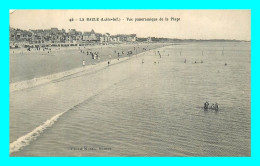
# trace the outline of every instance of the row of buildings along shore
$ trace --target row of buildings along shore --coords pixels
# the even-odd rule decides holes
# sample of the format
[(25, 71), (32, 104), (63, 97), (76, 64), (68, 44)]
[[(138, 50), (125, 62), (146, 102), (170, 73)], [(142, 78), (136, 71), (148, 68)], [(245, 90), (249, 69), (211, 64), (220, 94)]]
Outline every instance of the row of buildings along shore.
[(75, 46), (88, 45), (101, 44), (106, 45), (112, 43), (137, 42), (135, 41), (150, 42), (152, 38), (142, 38), (138, 39), (136, 34), (125, 34), (111, 35), (108, 33), (103, 34), (99, 33), (96, 33), (93, 29), (89, 32), (81, 32), (74, 29), (69, 29), (67, 32), (63, 29), (59, 30), (58, 28), (54, 28), (42, 30), (24, 30), (20, 29), (10, 28), (9, 37), (10, 44), (10, 48), (26, 47), (43, 46)]

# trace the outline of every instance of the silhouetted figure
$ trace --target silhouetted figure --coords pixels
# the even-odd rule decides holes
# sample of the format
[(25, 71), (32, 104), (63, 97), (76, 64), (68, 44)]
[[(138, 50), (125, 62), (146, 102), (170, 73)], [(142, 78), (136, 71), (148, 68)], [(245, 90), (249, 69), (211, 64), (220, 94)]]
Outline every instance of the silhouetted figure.
[(207, 100), (204, 104), (204, 109), (208, 109), (209, 105), (209, 104)]
[(210, 108), (211, 109), (215, 109), (215, 107), (214, 103), (213, 103)]
[(215, 110), (218, 111), (219, 107), (218, 108), (218, 103), (215, 103)]

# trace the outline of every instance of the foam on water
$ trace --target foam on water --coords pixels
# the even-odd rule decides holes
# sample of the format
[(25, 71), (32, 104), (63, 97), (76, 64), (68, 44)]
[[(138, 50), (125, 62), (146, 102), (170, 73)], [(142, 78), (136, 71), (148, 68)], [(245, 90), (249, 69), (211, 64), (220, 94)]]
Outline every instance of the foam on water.
[(14, 152), (16, 152), (20, 150), (24, 147), (28, 145), (34, 140), (38, 137), (39, 137), (42, 132), (46, 129), (50, 127), (57, 121), (59, 117), (65, 113), (66, 111), (63, 112), (58, 114), (54, 116), (50, 119), (46, 121), (45, 122), (45, 123), (36, 128), (31, 132), (19, 138), (15, 141), (10, 144), (10, 154)]

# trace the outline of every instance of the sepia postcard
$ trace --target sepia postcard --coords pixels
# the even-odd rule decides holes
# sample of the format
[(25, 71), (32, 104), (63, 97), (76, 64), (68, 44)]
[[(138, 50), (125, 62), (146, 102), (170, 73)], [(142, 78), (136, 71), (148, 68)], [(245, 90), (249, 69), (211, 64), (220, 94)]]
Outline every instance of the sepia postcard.
[(52, 157), (61, 156), (71, 156), (75, 157), (88, 156), (146, 157), (155, 156), (168, 156), (172, 157), (199, 156), (205, 157), (210, 156), (251, 156), (251, 10), (245, 10), (10, 10), (9, 43), (10, 77), (9, 87), (10, 91), (9, 130), (9, 153), (11, 157), (24, 156)]

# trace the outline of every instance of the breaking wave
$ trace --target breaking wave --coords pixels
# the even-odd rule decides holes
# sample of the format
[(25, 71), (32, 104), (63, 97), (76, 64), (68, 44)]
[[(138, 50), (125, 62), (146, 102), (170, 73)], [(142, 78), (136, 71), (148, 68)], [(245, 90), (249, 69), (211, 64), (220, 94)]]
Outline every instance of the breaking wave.
[(34, 129), (34, 130), (27, 134), (19, 138), (15, 141), (10, 144), (10, 154), (14, 152), (16, 152), (20, 150), (24, 147), (28, 145), (34, 140), (46, 129), (50, 127), (57, 121), (59, 117), (65, 113), (66, 111), (63, 112), (58, 114), (54, 116), (48, 120), (44, 122), (45, 123)]

